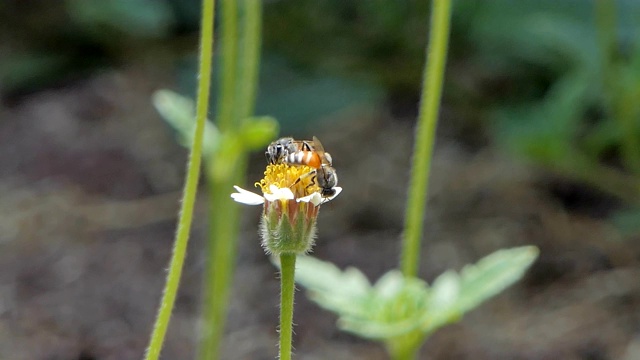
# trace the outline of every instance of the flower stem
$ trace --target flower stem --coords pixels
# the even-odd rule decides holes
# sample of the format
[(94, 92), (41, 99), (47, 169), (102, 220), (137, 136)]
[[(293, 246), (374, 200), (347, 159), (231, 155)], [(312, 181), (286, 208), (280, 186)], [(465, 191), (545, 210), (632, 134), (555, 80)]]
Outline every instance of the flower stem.
[(237, 238), (239, 210), (228, 198), (228, 188), (236, 181), (227, 179), (216, 180), (209, 178), (210, 209), (209, 236), (210, 236), (207, 266), (205, 272), (205, 280), (203, 298), (203, 319), (202, 334), (198, 351), (198, 359), (217, 359), (219, 355), (221, 342), (224, 332), (230, 291), (236, 259)]
[(423, 75), (423, 86), (417, 126), (411, 177), (409, 190), (401, 260), (402, 273), (409, 278), (417, 275), (420, 255), (421, 242), (431, 160), (443, 81), (447, 50), (451, 9), (451, 0), (433, 0), (430, 36), (427, 54), (427, 59)]
[[(224, 158), (223, 154), (217, 154), (208, 165), (208, 180), (210, 200), (209, 247), (203, 294), (203, 326), (197, 358), (203, 360), (218, 359), (223, 336), (230, 291), (236, 262), (237, 240), (239, 225), (239, 207), (229, 199), (229, 190), (233, 185), (244, 183), (248, 156), (244, 148), (240, 150), (233, 161)], [(261, 1), (255, 0), (223, 0), (222, 5), (222, 53), (221, 70), (222, 76), (218, 100), (217, 124), (223, 134), (229, 134), (239, 128), (242, 121), (254, 112), (260, 56)], [(214, 173), (214, 164), (224, 161), (233, 163), (233, 169), (226, 177)], [(239, 16), (238, 7), (244, 12), (244, 17)], [(238, 18), (242, 20), (238, 33)], [(239, 63), (238, 55), (242, 56)]]
[(174, 305), (182, 271), (191, 226), (200, 170), (204, 129), (208, 108), (212, 61), (213, 31), (213, 22), (215, 10), (214, 0), (203, 0), (200, 52), (200, 64), (196, 111), (196, 122), (195, 133), (187, 167), (187, 173), (178, 225), (165, 287), (160, 306), (145, 358), (147, 360), (157, 360), (160, 354)]
[(285, 253), (280, 255), (281, 279), (281, 292), (280, 315), (280, 323), (279, 360), (290, 360), (292, 351), (292, 333), (293, 321), (294, 299), (295, 285), (294, 280), (296, 256), (298, 255)]
[(221, 5), (222, 18), (221, 19), (221, 52), (222, 56), (221, 61), (221, 79), (220, 92), (218, 97), (217, 124), (219, 129), (223, 133), (234, 127), (234, 105), (237, 101), (236, 96), (237, 67), (238, 43), (238, 11), (237, 0), (222, 0)]

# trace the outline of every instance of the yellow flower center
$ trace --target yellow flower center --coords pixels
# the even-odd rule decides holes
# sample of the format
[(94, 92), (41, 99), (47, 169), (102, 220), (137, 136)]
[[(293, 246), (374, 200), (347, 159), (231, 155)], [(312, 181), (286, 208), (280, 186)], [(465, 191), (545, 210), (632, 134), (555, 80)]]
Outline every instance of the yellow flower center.
[(260, 187), (263, 193), (270, 193), (269, 186), (274, 185), (280, 188), (290, 188), (296, 198), (300, 198), (311, 194), (320, 190), (315, 179), (314, 169), (308, 166), (301, 166), (285, 164), (269, 164), (264, 173), (264, 178), (254, 184)]

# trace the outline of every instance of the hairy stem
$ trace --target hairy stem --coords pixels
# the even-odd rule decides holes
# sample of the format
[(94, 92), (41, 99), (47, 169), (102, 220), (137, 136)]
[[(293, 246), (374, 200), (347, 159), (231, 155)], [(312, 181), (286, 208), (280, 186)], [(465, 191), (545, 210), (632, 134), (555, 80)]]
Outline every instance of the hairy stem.
[(413, 160), (406, 215), (401, 261), (402, 273), (408, 277), (416, 276), (419, 263), (423, 222), (427, 197), (428, 180), (442, 89), (448, 42), (451, 7), (451, 0), (433, 0), (430, 36), (427, 54), (427, 60), (423, 75), (423, 86), (415, 139)]
[(155, 360), (159, 358), (174, 305), (183, 267), (192, 220), (200, 169), (204, 129), (208, 108), (212, 61), (214, 4), (214, 0), (203, 0), (201, 32), (199, 78), (196, 111), (196, 127), (187, 168), (187, 175), (185, 183), (179, 220), (165, 287), (157, 317), (146, 354), (145, 360)]
[(281, 291), (280, 314), (280, 324), (279, 333), (280, 337), (279, 346), (279, 360), (290, 360), (292, 355), (292, 336), (293, 320), (294, 300), (295, 284), (294, 282), (296, 254), (280, 254), (281, 278)]

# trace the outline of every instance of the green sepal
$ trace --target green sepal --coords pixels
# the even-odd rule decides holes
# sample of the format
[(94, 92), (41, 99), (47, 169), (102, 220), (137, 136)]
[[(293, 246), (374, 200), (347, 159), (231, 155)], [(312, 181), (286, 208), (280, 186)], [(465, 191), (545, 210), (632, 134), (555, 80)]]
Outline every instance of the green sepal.
[(268, 208), (262, 219), (260, 227), (263, 247), (268, 254), (278, 255), (283, 254), (306, 254), (313, 247), (316, 229), (316, 217), (311, 217), (307, 218), (304, 214), (304, 207), (314, 205), (305, 203), (300, 205), (299, 213), (297, 213), (292, 220), (287, 213), (280, 213), (276, 211), (274, 203), (267, 203)]

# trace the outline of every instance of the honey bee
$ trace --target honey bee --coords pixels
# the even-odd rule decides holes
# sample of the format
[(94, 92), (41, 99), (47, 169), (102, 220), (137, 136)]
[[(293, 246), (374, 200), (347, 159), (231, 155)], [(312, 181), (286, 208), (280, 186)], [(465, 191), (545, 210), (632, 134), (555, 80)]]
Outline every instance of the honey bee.
[(304, 150), (291, 153), (286, 157), (285, 162), (294, 165), (305, 165), (316, 169), (305, 176), (313, 176), (312, 183), (316, 182), (321, 189), (321, 196), (326, 198), (335, 195), (336, 191), (334, 188), (337, 186), (338, 180), (336, 171), (332, 166), (332, 158), (330, 154), (324, 151), (323, 146), (317, 137), (313, 136), (313, 141), (312, 150)]
[(294, 185), (303, 179), (312, 176), (311, 182), (318, 185), (321, 189), (321, 196), (325, 198), (333, 196), (336, 192), (335, 188), (338, 182), (336, 170), (332, 167), (332, 158), (330, 154), (324, 151), (323, 146), (318, 138), (314, 136), (312, 141), (304, 140), (295, 140), (290, 137), (284, 137), (270, 144), (265, 153), (267, 159), (271, 164), (282, 163), (293, 165), (304, 165), (313, 168), (314, 170), (305, 175), (301, 176), (294, 184)]
[(315, 150), (314, 152), (320, 159), (320, 166), (316, 168), (315, 178), (319, 187), (321, 188), (321, 195), (324, 197), (330, 197), (336, 194), (336, 190), (334, 189), (337, 185), (338, 181), (336, 170), (332, 166), (332, 159), (330, 154), (324, 151), (324, 149), (318, 138), (314, 136), (313, 141)]

